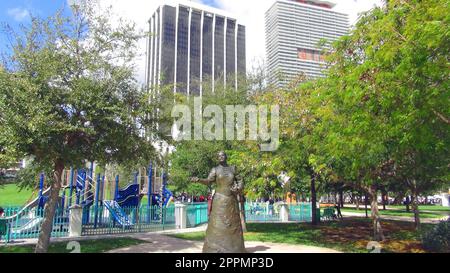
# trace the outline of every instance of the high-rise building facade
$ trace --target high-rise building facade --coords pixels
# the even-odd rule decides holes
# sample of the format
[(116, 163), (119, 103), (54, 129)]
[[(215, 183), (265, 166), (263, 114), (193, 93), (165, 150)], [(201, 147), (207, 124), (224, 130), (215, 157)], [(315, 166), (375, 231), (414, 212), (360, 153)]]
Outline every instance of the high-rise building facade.
[(265, 14), (266, 44), (267, 66), (269, 78), (269, 82), (275, 86), (280, 88), (284, 87), (301, 74), (305, 74), (309, 78), (317, 78), (323, 76), (324, 62), (323, 56), (319, 45), (321, 41), (326, 41), (326, 46), (340, 37), (348, 33), (348, 15), (334, 11), (333, 8), (335, 4), (329, 1), (315, 0), (277, 0)]
[(245, 27), (234, 18), (220, 10), (193, 2), (172, 4), (162, 5), (155, 11), (150, 20), (150, 34), (147, 46), (147, 66), (146, 77), (148, 86), (174, 85), (174, 92), (198, 95), (206, 85), (214, 89), (216, 83), (223, 80), (224, 84), (228, 84), (237, 87), (239, 75), (246, 75), (246, 54)]

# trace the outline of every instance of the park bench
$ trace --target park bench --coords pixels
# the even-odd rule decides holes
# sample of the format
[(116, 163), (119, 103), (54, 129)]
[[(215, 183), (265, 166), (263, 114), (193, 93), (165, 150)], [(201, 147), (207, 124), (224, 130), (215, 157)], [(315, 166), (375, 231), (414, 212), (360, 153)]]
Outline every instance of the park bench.
[(321, 220), (336, 220), (337, 218), (335, 211), (335, 209), (331, 207), (325, 207), (324, 210), (323, 214), (321, 218), (323, 219)]

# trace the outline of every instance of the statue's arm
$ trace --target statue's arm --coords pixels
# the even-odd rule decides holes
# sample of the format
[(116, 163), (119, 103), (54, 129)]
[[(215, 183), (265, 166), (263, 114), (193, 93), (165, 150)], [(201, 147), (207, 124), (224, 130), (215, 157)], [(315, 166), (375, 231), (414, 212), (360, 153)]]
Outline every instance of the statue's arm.
[(244, 188), (243, 180), (242, 178), (236, 170), (236, 167), (234, 167), (234, 172), (235, 182), (231, 190), (236, 193), (242, 193), (242, 192)]
[(216, 172), (215, 168), (213, 168), (210, 173), (208, 177), (209, 178), (203, 179), (195, 177), (191, 179), (192, 182), (199, 183), (209, 186), (211, 183), (215, 182), (216, 178)]

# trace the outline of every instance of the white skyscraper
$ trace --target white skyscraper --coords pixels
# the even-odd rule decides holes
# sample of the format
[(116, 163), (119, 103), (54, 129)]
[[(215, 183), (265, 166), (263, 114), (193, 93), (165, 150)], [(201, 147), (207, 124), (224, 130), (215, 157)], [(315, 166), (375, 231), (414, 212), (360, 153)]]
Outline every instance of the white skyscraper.
[(335, 4), (329, 1), (315, 0), (277, 0), (265, 14), (266, 44), (266, 50), (269, 78), (269, 82), (277, 87), (284, 87), (291, 81), (296, 78), (299, 74), (303, 73), (310, 78), (317, 78), (323, 75), (324, 64), (323, 57), (319, 44), (321, 40), (325, 39), (328, 44), (334, 41), (340, 37), (347, 34), (349, 28), (348, 21), (348, 15), (334, 11), (333, 8)]

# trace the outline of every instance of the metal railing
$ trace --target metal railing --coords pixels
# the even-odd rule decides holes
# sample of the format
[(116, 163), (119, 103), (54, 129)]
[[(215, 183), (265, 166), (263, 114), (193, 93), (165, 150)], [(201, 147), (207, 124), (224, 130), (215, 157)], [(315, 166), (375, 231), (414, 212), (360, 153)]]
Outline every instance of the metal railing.
[[(264, 203), (257, 203), (249, 202), (245, 204), (245, 212), (246, 222), (282, 222), (280, 213), (281, 207), (279, 203), (272, 204)], [(298, 203), (296, 204), (288, 204), (288, 220), (295, 222), (310, 222), (312, 217), (311, 216), (311, 203)]]
[(311, 203), (301, 203), (297, 204), (291, 204), (288, 206), (289, 210), (289, 221), (304, 222), (311, 222), (312, 220), (312, 212)]
[[(5, 220), (7, 227), (7, 231), (3, 239), (7, 241), (11, 241), (19, 239), (25, 239), (38, 238), (41, 227), (45, 214), (44, 208), (40, 208), (22, 209), (18, 207), (14, 208), (5, 208)], [(64, 237), (68, 235), (69, 223), (69, 214), (67, 210), (57, 209), (54, 216), (51, 237)]]
[(208, 223), (208, 203), (192, 203), (194, 204), (189, 204), (187, 207), (187, 227), (189, 228), (198, 226), (205, 223)]
[[(157, 231), (176, 229), (175, 220), (175, 207), (173, 204), (167, 207), (152, 206), (128, 207), (113, 211), (114, 210), (103, 205), (98, 207), (93, 206), (84, 208), (82, 218), (82, 235), (104, 235), (130, 233), (152, 232)], [(19, 239), (38, 238), (44, 215), (44, 209), (35, 208), (22, 210), (19, 206), (15, 208), (5, 208), (4, 223), (6, 219), (7, 227), (7, 234), (1, 238), (8, 241)], [(280, 208), (279, 204), (272, 205), (265, 203), (245, 203), (245, 209), (246, 221), (250, 223), (253, 222), (281, 222), (280, 212)], [(192, 228), (208, 222), (208, 203), (187, 203), (187, 227)], [(69, 210), (57, 209), (54, 219), (51, 237), (63, 237), (68, 236), (69, 224)], [(311, 203), (288, 204), (288, 209), (289, 221), (302, 222), (311, 222)], [(128, 221), (122, 221), (125, 217)]]
[(264, 203), (246, 203), (245, 206), (245, 212), (246, 222), (280, 222), (280, 214), (279, 216), (280, 211), (278, 206), (268, 204)]
[(152, 206), (131, 207), (121, 208), (123, 216), (126, 216), (128, 220), (126, 225), (113, 213), (104, 206), (97, 207), (99, 208), (92, 207), (83, 210), (83, 216), (82, 235), (106, 235), (113, 234), (134, 233), (160, 231), (164, 230), (175, 229), (175, 206), (164, 207)]

